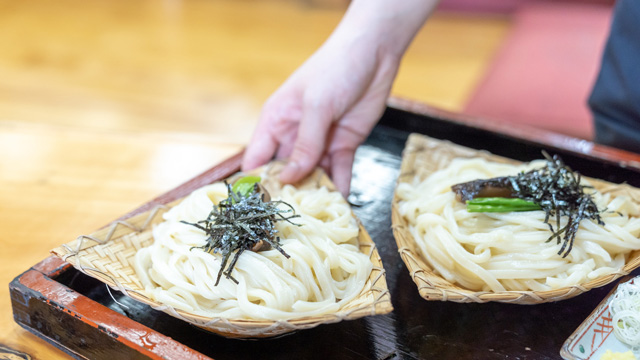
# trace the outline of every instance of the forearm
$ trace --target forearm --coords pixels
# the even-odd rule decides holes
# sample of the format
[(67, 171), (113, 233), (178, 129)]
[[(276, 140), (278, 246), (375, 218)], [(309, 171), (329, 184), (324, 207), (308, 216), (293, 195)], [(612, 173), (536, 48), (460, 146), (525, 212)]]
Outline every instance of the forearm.
[(353, 0), (339, 25), (331, 36), (333, 38), (350, 39), (354, 41), (366, 41), (376, 45), (377, 51), (385, 54), (400, 59), (414, 37), (437, 5), (439, 0)]

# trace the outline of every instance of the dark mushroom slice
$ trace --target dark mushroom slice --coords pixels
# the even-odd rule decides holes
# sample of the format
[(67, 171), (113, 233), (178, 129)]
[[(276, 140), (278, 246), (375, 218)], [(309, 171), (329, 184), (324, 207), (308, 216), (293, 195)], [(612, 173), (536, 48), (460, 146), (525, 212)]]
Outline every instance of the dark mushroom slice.
[(510, 198), (515, 196), (509, 177), (495, 177), (497, 178), (475, 180), (463, 183), (456, 184), (451, 187), (452, 191), (456, 194), (458, 201), (463, 202), (476, 198), (485, 197), (499, 197)]

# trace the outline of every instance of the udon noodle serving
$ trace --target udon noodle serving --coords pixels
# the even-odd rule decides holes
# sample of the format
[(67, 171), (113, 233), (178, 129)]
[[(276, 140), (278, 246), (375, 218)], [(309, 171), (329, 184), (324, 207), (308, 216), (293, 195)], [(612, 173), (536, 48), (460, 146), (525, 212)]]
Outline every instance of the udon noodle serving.
[(325, 188), (301, 190), (287, 184), (273, 196), (275, 206), (287, 214), (294, 210), (296, 216), (283, 221), (275, 221), (274, 245), (259, 251), (248, 249), (235, 259), (232, 255), (225, 259), (224, 254), (214, 249), (203, 249), (209, 239), (202, 220), (207, 219), (213, 207), (228, 198), (228, 188), (221, 182), (198, 189), (164, 215), (164, 221), (153, 228), (154, 241), (152, 245), (138, 251), (135, 258), (135, 270), (146, 292), (156, 301), (200, 316), (240, 319), (258, 319), (279, 320), (326, 314), (335, 312), (360, 294), (372, 270), (372, 264), (368, 256), (359, 251), (357, 239), (359, 228), (349, 206), (338, 192)]
[[(445, 280), (469, 290), (499, 292), (512, 290), (523, 291), (543, 291), (577, 285), (620, 270), (624, 266), (631, 251), (640, 248), (640, 208), (629, 195), (611, 193), (612, 186), (596, 189), (590, 188), (587, 180), (579, 178), (580, 186), (597, 207), (593, 219), (585, 218), (568, 225), (569, 216), (546, 213), (542, 210), (495, 212), (473, 212), (452, 189), (454, 185), (481, 179), (492, 179), (522, 174), (545, 166), (545, 160), (524, 164), (495, 162), (483, 157), (461, 156), (442, 163), (426, 176), (415, 176), (410, 180), (399, 183), (396, 190), (397, 210), (404, 219), (424, 261)], [(552, 236), (554, 232), (571, 227), (575, 224), (577, 231), (569, 244), (565, 238)], [(587, 206), (578, 206), (576, 211), (583, 211)]]

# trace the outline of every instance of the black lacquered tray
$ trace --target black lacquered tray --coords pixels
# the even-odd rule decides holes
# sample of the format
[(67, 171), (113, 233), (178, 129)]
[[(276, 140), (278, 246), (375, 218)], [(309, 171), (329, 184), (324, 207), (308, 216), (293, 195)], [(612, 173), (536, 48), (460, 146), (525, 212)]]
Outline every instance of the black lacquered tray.
[[(110, 313), (120, 325), (119, 317), (125, 317), (150, 333), (156, 333), (180, 346), (186, 356), (219, 359), (550, 359), (558, 359), (561, 345), (607, 294), (613, 284), (561, 302), (533, 305), (517, 305), (498, 303), (472, 304), (426, 301), (419, 296), (417, 289), (398, 253), (391, 229), (391, 201), (405, 142), (410, 132), (417, 132), (463, 145), (524, 161), (540, 158), (542, 149), (560, 154), (568, 164), (585, 175), (640, 186), (639, 156), (596, 146), (585, 142), (537, 133), (530, 137), (526, 131), (499, 131), (490, 125), (426, 108), (403, 110), (390, 107), (371, 135), (357, 152), (350, 200), (356, 213), (377, 245), (385, 268), (395, 310), (391, 314), (326, 325), (277, 338), (256, 340), (231, 340), (204, 331), (132, 300), (113, 290), (109, 293), (105, 285), (67, 266), (45, 275), (63, 289), (101, 305), (96, 307)], [(117, 331), (105, 332), (104, 325), (82, 330), (72, 316), (78, 317), (79, 310), (65, 311), (65, 304), (49, 309), (40, 303), (52, 303), (40, 290), (35, 290), (18, 277), (12, 284), (12, 294), (20, 293), (20, 301), (13, 301), (16, 320), (24, 327), (47, 339), (77, 357), (111, 357), (115, 355), (146, 358), (176, 357), (144, 345), (130, 346)], [(112, 337), (113, 352), (92, 352), (74, 337), (94, 337), (97, 344), (104, 337)], [(35, 319), (49, 324), (61, 318), (70, 325), (37, 329)], [(85, 324), (89, 314), (79, 314)], [(163, 202), (162, 196), (151, 203)]]

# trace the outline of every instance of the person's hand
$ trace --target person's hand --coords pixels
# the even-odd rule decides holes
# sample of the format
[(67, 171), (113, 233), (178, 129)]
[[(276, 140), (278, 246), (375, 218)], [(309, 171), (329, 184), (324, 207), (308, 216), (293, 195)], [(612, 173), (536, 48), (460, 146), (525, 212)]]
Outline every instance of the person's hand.
[(257, 127), (243, 157), (243, 170), (249, 170), (270, 161), (274, 156), (279, 159), (288, 158), (288, 162), (281, 174), (281, 182), (290, 183), (303, 179), (317, 165), (322, 166), (332, 178), (337, 187), (346, 197), (349, 191), (352, 165), (356, 148), (362, 143), (382, 114), (403, 53), (419, 26), (401, 26), (396, 23), (396, 19), (380, 9), (374, 15), (361, 12), (352, 9), (359, 5), (355, 1), (341, 24), (323, 46), (296, 71), (265, 103)]
[(300, 180), (319, 164), (327, 171), (340, 191), (346, 196), (348, 192), (355, 150), (365, 139), (381, 115), (398, 66), (397, 59), (381, 58), (376, 53), (375, 42), (343, 41), (325, 44), (276, 91), (265, 104), (257, 127), (245, 154), (242, 168), (249, 169), (269, 161), (274, 155), (278, 158), (290, 158), (281, 175), (281, 180), (286, 183)]

